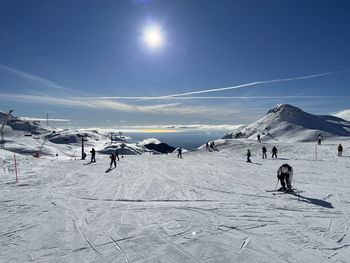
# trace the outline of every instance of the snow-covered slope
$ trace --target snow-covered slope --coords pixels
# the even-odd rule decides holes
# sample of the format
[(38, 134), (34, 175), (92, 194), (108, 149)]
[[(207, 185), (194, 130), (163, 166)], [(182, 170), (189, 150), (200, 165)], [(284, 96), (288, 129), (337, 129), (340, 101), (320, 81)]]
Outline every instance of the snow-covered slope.
[(345, 110), (341, 111), (334, 115), (337, 117), (344, 119), (348, 121), (350, 121), (350, 109)]
[(286, 141), (316, 141), (318, 135), (321, 134), (324, 138), (328, 138), (340, 136), (350, 136), (350, 122), (334, 116), (326, 115), (315, 115), (307, 113), (296, 107), (286, 104), (280, 104), (267, 112), (266, 116), (251, 124), (241, 128), (234, 132), (225, 135), (222, 139), (228, 139), (247, 138), (256, 140), (258, 134), (260, 134), (263, 141), (277, 141), (281, 140)]
[[(47, 158), (37, 159), (19, 155), (17, 160), (19, 176), (19, 183), (14, 182), (13, 154), (3, 156), (4, 166), (0, 171), (0, 262), (68, 262), (169, 263), (219, 263), (250, 262), (273, 263), (296, 262), (300, 263), (321, 262), (350, 262), (350, 235), (349, 220), (350, 210), (349, 175), (350, 141), (332, 141), (317, 147), (317, 160), (315, 159), (315, 143), (262, 143), (269, 149), (276, 144), (279, 150), (279, 159), (261, 160), (259, 142), (243, 140), (221, 140), (216, 143), (217, 151), (210, 152), (206, 150), (186, 153), (182, 160), (173, 155), (127, 155), (118, 163), (117, 168), (106, 173), (109, 162), (108, 156), (97, 156), (97, 162), (89, 165), (87, 161)], [(274, 195), (264, 190), (274, 190), (276, 183), (276, 169), (287, 161), (294, 169), (293, 186), (302, 192), (296, 194)], [(336, 157), (336, 145), (341, 142), (344, 147), (344, 157)], [(253, 163), (245, 163), (246, 148), (251, 148)]]

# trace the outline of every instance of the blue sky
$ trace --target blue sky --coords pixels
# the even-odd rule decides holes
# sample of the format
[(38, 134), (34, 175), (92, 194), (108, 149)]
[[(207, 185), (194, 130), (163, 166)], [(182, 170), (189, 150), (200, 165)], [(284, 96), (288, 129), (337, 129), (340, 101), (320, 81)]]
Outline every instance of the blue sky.
[[(350, 2), (326, 0), (264, 0), (222, 0), (218, 1), (204, 0), (82, 0), (38, 1), (1, 0), (0, 5), (0, 110), (15, 109), (14, 115), (45, 118), (47, 112), (53, 118), (69, 119), (72, 126), (98, 126), (176, 124), (231, 124), (248, 123), (262, 116), (271, 107), (278, 103), (290, 103), (312, 113), (321, 114), (333, 113), (349, 108), (350, 58)], [(159, 49), (147, 46), (143, 38), (144, 29), (150, 25), (157, 25), (163, 33), (164, 43)], [(255, 82), (259, 83), (232, 89), (216, 90), (220, 88), (233, 87)], [(207, 90), (211, 92), (174, 96), (169, 96)], [(277, 79), (290, 79), (287, 81), (269, 81)]]

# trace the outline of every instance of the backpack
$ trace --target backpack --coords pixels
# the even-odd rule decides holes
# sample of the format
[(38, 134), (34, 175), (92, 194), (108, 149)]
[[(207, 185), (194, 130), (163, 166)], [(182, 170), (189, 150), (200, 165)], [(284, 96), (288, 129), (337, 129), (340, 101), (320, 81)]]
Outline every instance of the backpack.
[(290, 170), (291, 169), (287, 166), (283, 165), (281, 168), (281, 173), (284, 174), (289, 174)]

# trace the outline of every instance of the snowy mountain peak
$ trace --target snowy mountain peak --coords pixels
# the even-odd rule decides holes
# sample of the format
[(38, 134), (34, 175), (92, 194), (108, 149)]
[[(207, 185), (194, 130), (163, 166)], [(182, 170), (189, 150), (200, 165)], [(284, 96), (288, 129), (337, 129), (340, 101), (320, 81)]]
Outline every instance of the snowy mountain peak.
[(300, 108), (287, 104), (277, 104), (276, 106), (268, 111), (267, 114), (273, 113), (286, 114), (294, 113), (295, 114), (303, 112)]
[(349, 122), (337, 117), (325, 115), (316, 115), (305, 112), (299, 108), (288, 104), (278, 104), (267, 112), (265, 116), (257, 121), (234, 132), (228, 134), (223, 137), (224, 139), (235, 138), (244, 138), (255, 139), (259, 133), (263, 140), (273, 140), (277, 141), (281, 139), (289, 141), (311, 141), (316, 140), (318, 134), (322, 134), (327, 137), (342, 136), (350, 136), (350, 122)]

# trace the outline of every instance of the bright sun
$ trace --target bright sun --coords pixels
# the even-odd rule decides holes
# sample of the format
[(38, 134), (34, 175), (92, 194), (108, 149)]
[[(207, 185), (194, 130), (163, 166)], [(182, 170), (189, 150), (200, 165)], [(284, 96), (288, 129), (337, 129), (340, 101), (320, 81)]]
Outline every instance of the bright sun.
[(161, 47), (164, 42), (163, 34), (162, 33), (159, 27), (153, 26), (145, 29), (143, 33), (144, 40), (147, 45), (153, 48)]

